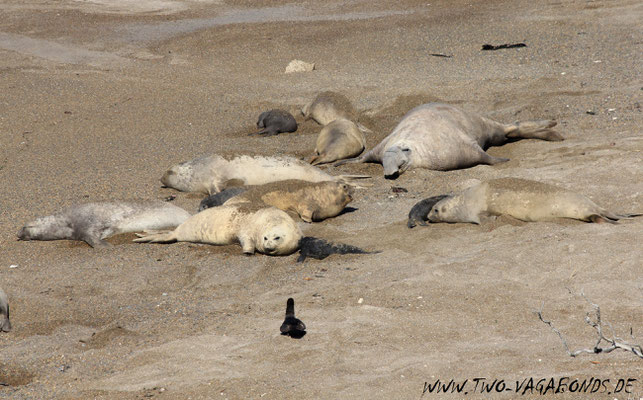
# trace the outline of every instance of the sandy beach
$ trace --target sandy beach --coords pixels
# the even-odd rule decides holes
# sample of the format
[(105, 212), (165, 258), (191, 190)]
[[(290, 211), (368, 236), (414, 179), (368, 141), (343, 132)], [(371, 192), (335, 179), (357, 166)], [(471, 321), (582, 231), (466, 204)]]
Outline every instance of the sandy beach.
[[(603, 225), (570, 220), (528, 223), (506, 217), (484, 219), (482, 224), (435, 224), (408, 229), (405, 222), (412, 205), (427, 197), (461, 190), (476, 181), (510, 176), (540, 181), (574, 190), (615, 213), (643, 213), (642, 3), (633, 0), (491, 1), (439, 0), (290, 2), (257, 0), (88, 0), (8, 0), (0, 3), (0, 287), (10, 296), (12, 332), (0, 334), (0, 397), (10, 399), (388, 399), (477, 398), (638, 399), (643, 396), (643, 361), (629, 351), (569, 357), (558, 336), (533, 313), (538, 309), (564, 336), (572, 350), (594, 347), (597, 333), (583, 320), (592, 307), (581, 295), (600, 306), (607, 336), (643, 346), (643, 217)], [(109, 200), (177, 198), (173, 203), (195, 214), (202, 196), (161, 187), (160, 177), (171, 165), (207, 154), (311, 155), (321, 126), (299, 114), (300, 107), (326, 89), (346, 95), (358, 111), (358, 121), (372, 130), (367, 136), (367, 148), (373, 148), (414, 106), (433, 101), (453, 104), (503, 122), (555, 118), (564, 141), (521, 140), (487, 150), (492, 156), (510, 158), (508, 163), (450, 171), (409, 170), (394, 181), (384, 179), (381, 165), (364, 163), (323, 168), (331, 174), (368, 174), (373, 185), (356, 191), (352, 211), (316, 224), (301, 224), (305, 234), (382, 253), (338, 256), (296, 264), (297, 254), (284, 257), (244, 256), (240, 247), (181, 243), (165, 245), (132, 243), (135, 234), (114, 235), (109, 249), (94, 249), (79, 241), (17, 241), (16, 233), (27, 222), (73, 204)], [(287, 110), (297, 117), (298, 131), (270, 137), (251, 136), (260, 113), (275, 107)], [(542, 393), (543, 385), (528, 390), (528, 379), (560, 382), (564, 377), (602, 383), (595, 392)], [(279, 335), (287, 298), (295, 298), (297, 315), (307, 324), (307, 334), (299, 340)], [(466, 386), (462, 393), (431, 393), (426, 385), (453, 380)], [(315, 64), (315, 71), (285, 74), (285, 68), (294, 58)], [(482, 52), (482, 44), (526, 43), (525, 47)], [(496, 385), (483, 394), (478, 377)], [(512, 390), (497, 391), (500, 379)]]

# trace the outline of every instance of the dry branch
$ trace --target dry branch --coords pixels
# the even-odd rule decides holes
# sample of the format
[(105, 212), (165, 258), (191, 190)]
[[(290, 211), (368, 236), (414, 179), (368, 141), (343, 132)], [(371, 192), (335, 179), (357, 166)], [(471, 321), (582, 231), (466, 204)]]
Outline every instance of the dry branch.
[[(541, 321), (549, 326), (551, 330), (558, 335), (566, 350), (571, 357), (575, 357), (583, 353), (597, 354), (600, 353), (609, 353), (616, 349), (621, 349), (632, 353), (643, 359), (643, 348), (639, 345), (633, 345), (626, 342), (616, 336), (610, 323), (605, 321), (611, 332), (611, 339), (606, 337), (603, 333), (603, 322), (601, 319), (601, 314), (600, 307), (596, 304), (592, 303), (582, 292), (581, 294), (584, 299), (592, 306), (595, 316), (594, 320), (590, 317), (591, 312), (587, 312), (585, 318), (586, 323), (596, 330), (597, 336), (597, 340), (593, 348), (587, 348), (571, 351), (565, 339), (559, 330), (554, 327), (551, 321), (548, 321), (543, 318), (542, 313), (544, 306), (544, 301), (539, 311), (534, 311)], [(600, 347), (602, 342), (608, 343), (609, 347)], [(630, 334), (633, 338), (632, 331), (630, 328)]]

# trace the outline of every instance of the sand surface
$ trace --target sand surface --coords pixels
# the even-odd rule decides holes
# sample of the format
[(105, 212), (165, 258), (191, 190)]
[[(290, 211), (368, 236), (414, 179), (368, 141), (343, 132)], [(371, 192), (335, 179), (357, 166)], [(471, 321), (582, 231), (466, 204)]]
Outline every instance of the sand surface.
[[(0, 335), (0, 398), (51, 399), (432, 398), (441, 396), (423, 392), (425, 382), (469, 379), (467, 398), (489, 398), (473, 391), (472, 378), (505, 379), (507, 383), (530, 378), (637, 379), (629, 394), (601, 392), (587, 398), (643, 398), (643, 361), (627, 351), (569, 357), (555, 334), (532, 313), (544, 303), (544, 313), (566, 337), (572, 349), (594, 346), (595, 333), (583, 320), (591, 306), (579, 295), (583, 291), (623, 340), (643, 344), (643, 217), (613, 225), (563, 221), (525, 223), (508, 218), (487, 219), (480, 226), (439, 224), (408, 230), (406, 214), (419, 199), (465, 188), (471, 181), (510, 176), (539, 180), (577, 191), (615, 212), (643, 212), (642, 11), (641, 1), (465, 1), (461, 0), (316, 2), (244, 1), (29, 1), (9, 0), (0, 4), (0, 285), (10, 297), (13, 332)], [(15, 234), (25, 222), (75, 203), (115, 199), (164, 199), (176, 191), (161, 188), (159, 178), (170, 165), (208, 153), (231, 153), (311, 155), (320, 127), (298, 115), (299, 131), (268, 138), (249, 136), (261, 111), (279, 107), (293, 112), (324, 89), (345, 94), (360, 112), (359, 121), (374, 131), (366, 137), (369, 149), (385, 136), (413, 106), (438, 99), (504, 121), (555, 118), (565, 142), (521, 141), (489, 149), (492, 156), (511, 158), (508, 163), (447, 172), (413, 170), (392, 181), (383, 179), (381, 165), (349, 165), (327, 169), (334, 174), (371, 174), (373, 186), (357, 191), (352, 212), (304, 228), (309, 235), (378, 250), (380, 254), (338, 256), (296, 264), (296, 257), (242, 256), (240, 246), (135, 244), (131, 234), (115, 236), (110, 249), (96, 251), (80, 241), (18, 242)], [(309, 333), (297, 341), (279, 334), (287, 297), (295, 298), (298, 316), (306, 323)], [(316, 63), (315, 71), (284, 75), (293, 58)], [(201, 196), (179, 193), (174, 203), (194, 213)], [(524, 42), (528, 47), (482, 52), (481, 45)], [(408, 192), (394, 193), (391, 186), (407, 188)], [(514, 391), (491, 397), (514, 398)], [(555, 398), (580, 398), (567, 392)]]

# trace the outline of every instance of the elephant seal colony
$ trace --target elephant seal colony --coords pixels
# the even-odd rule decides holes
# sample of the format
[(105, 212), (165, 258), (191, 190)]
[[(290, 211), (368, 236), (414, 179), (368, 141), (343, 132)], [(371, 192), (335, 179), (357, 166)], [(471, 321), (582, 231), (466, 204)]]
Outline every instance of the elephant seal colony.
[(322, 128), (317, 138), (313, 157), (308, 161), (313, 165), (325, 164), (359, 155), (365, 149), (366, 141), (364, 134), (355, 122), (342, 118), (338, 118)]
[(89, 203), (70, 207), (52, 215), (39, 218), (26, 224), (18, 233), (19, 240), (58, 240), (63, 239), (84, 241), (92, 247), (107, 247), (111, 246), (104, 239), (116, 234), (155, 229), (164, 229), (176, 227), (189, 218), (190, 214), (181, 208), (161, 201), (131, 201), (127, 202), (101, 202)]
[[(228, 205), (248, 203), (261, 203), (278, 208), (282, 210), (295, 212), (303, 221), (308, 222), (319, 221), (339, 215), (352, 199), (353, 189), (349, 185), (332, 181), (318, 182), (310, 182), (298, 180), (285, 180), (252, 187), (229, 199), (224, 204)], [(218, 194), (209, 197), (204, 200), (218, 196)]]
[(642, 214), (615, 214), (599, 206), (583, 195), (558, 187), (540, 182), (516, 178), (502, 178), (491, 180), (474, 185), (458, 194), (446, 196), (436, 202), (430, 201), (423, 205), (418, 207), (417, 214), (424, 214), (418, 209), (423, 208), (428, 222), (447, 222), (451, 223), (464, 222), (480, 224), (480, 215), (507, 215), (520, 220), (529, 222), (536, 221), (545, 221), (557, 218), (567, 218), (590, 222), (604, 222), (615, 223), (620, 219), (635, 217)]
[(210, 195), (231, 187), (247, 185), (259, 185), (282, 180), (295, 179), (313, 182), (333, 181), (345, 183), (351, 182), (356, 179), (368, 178), (368, 176), (350, 175), (333, 176), (308, 163), (291, 157), (247, 156), (236, 156), (230, 160), (218, 155), (212, 155), (177, 164), (171, 167), (160, 180), (164, 186), (183, 191), (204, 193)]
[(424, 168), (443, 171), (470, 167), (480, 164), (494, 165), (509, 160), (490, 156), (484, 151), (487, 147), (500, 145), (513, 140), (532, 138), (550, 141), (560, 141), (564, 138), (550, 128), (556, 125), (556, 121), (529, 121), (510, 124), (503, 124), (451, 105), (439, 103), (429, 103), (417, 107), (408, 112), (390, 134), (371, 150), (357, 158), (337, 162), (335, 166), (350, 163), (381, 163), (384, 168), (384, 177), (393, 179), (409, 169), (416, 168)]
[(299, 242), (303, 235), (300, 229), (291, 217), (285, 212), (274, 207), (267, 207), (262, 205), (240, 204), (211, 208), (207, 209), (189, 218), (174, 230), (167, 232), (150, 232), (139, 236), (134, 242), (167, 243), (181, 241), (219, 245), (240, 243), (244, 254), (253, 254), (257, 252), (269, 255), (287, 255), (296, 251), (299, 247)]
[(12, 329), (11, 323), (9, 317), (9, 307), (8, 298), (5, 292), (0, 287), (0, 332), (10, 332)]
[(296, 132), (298, 127), (295, 118), (288, 112), (284, 110), (274, 109), (272, 110), (261, 113), (258, 119), (257, 128), (262, 129), (254, 134), (270, 136), (285, 132)]

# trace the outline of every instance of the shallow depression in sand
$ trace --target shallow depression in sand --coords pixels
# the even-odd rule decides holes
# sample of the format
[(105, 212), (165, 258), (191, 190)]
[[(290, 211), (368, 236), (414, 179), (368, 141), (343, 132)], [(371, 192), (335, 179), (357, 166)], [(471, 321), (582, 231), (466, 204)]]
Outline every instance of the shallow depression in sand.
[(394, 11), (355, 12), (328, 14), (312, 14), (311, 11), (301, 6), (292, 5), (285, 6), (249, 9), (227, 11), (218, 16), (209, 18), (185, 19), (180, 20), (146, 24), (138, 23), (124, 25), (120, 30), (121, 39), (132, 42), (149, 42), (166, 40), (173, 37), (216, 26), (249, 23), (290, 22), (319, 21), (338, 21), (372, 19), (395, 15), (411, 14), (413, 11)]

